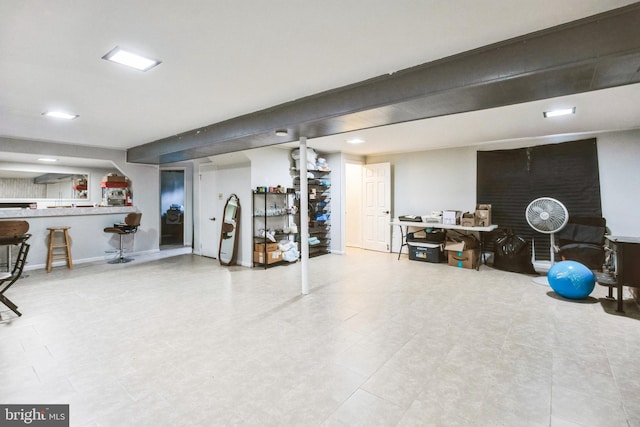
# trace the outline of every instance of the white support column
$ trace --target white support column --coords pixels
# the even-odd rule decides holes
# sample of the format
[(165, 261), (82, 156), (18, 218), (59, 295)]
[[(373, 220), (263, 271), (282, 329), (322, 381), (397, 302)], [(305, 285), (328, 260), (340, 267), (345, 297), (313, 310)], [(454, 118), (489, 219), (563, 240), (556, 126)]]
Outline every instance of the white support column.
[(309, 249), (308, 243), (309, 233), (308, 210), (308, 191), (307, 168), (307, 154), (306, 137), (300, 137), (300, 198), (300, 229), (301, 271), (301, 292), (304, 296), (309, 293), (308, 273)]

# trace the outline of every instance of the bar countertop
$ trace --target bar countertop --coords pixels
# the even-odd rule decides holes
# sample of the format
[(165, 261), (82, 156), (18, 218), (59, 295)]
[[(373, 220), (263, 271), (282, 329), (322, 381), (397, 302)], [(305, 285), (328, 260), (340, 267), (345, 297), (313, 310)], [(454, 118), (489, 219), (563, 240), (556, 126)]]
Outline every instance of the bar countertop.
[(125, 206), (87, 207), (52, 207), (40, 209), (8, 208), (4, 209), (0, 209), (0, 219), (19, 218), (54, 217), (67, 216), (103, 215), (106, 214), (124, 214), (137, 211), (136, 206)]

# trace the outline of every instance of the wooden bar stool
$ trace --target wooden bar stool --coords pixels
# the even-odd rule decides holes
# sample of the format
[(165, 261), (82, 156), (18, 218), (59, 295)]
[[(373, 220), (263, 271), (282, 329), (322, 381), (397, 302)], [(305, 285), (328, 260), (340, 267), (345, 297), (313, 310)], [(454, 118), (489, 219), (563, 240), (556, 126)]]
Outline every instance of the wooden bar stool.
[[(48, 227), (49, 234), (48, 254), (46, 268), (47, 272), (50, 272), (52, 268), (52, 263), (54, 259), (65, 259), (68, 269), (73, 270), (72, 257), (70, 245), (70, 239), (68, 231), (71, 227), (67, 226), (61, 226), (59, 227)], [(57, 244), (55, 242), (55, 236), (57, 232), (63, 232), (63, 243)], [(60, 252), (56, 252), (56, 249), (64, 249), (64, 253)]]

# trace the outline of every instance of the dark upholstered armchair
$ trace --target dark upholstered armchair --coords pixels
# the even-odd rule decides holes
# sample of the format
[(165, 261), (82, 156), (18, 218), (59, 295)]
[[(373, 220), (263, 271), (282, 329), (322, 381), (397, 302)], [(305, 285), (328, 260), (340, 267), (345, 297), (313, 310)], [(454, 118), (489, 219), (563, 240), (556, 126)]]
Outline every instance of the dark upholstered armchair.
[(559, 254), (562, 260), (571, 260), (579, 262), (583, 264), (592, 270), (601, 271), (605, 262), (605, 235), (607, 231), (605, 218), (599, 217), (570, 217), (568, 223), (562, 230), (556, 234), (559, 246)]

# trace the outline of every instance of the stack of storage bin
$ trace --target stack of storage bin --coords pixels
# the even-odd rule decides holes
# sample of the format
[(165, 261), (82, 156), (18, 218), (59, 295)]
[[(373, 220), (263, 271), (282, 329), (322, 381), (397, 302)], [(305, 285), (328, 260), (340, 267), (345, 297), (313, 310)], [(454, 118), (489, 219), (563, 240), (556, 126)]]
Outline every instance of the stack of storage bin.
[(409, 249), (409, 259), (426, 262), (439, 263), (445, 261), (444, 250), (444, 245), (446, 234), (446, 230), (442, 229), (432, 229), (428, 228), (417, 232), (411, 232), (407, 233), (406, 239)]

